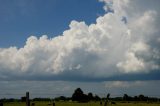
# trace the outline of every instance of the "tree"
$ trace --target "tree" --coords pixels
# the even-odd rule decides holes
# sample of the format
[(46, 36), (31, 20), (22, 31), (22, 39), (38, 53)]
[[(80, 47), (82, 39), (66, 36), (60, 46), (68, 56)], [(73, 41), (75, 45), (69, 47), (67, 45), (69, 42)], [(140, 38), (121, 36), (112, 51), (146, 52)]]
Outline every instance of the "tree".
[(108, 93), (106, 98), (104, 106), (106, 106), (110, 103), (109, 102), (110, 93)]
[(21, 97), (21, 102), (25, 102), (26, 101), (26, 97)]
[(100, 101), (102, 99), (97, 95), (95, 95), (94, 100), (96, 101)]
[(144, 101), (145, 100), (145, 96), (142, 94), (140, 94), (138, 98), (139, 98), (140, 101)]
[(134, 101), (138, 101), (138, 97), (136, 96), (134, 96)]
[(110, 95), (110, 93), (107, 94), (107, 99), (109, 99)]
[(129, 96), (126, 94), (124, 94), (123, 99), (124, 101), (128, 101)]
[(84, 95), (82, 90), (80, 89), (82, 88), (77, 88), (74, 92), (72, 96), (72, 101), (79, 101), (79, 102), (83, 101), (83, 99)]
[(88, 93), (88, 98), (90, 101), (94, 99), (92, 98), (94, 98), (92, 93), (90, 93), (92, 92)]
[(59, 96), (61, 97), (57, 97), (56, 96), (55, 101), (61, 101), (59, 100), (63, 101), (67, 101), (68, 99), (68, 98), (64, 96)]

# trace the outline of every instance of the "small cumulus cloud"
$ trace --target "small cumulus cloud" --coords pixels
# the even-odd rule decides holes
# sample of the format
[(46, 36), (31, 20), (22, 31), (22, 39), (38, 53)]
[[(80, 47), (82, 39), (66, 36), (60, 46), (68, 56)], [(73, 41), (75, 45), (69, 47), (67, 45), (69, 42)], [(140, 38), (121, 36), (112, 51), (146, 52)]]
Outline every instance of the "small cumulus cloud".
[(128, 88), (133, 87), (142, 86), (146, 83), (142, 81), (108, 81), (110, 82), (106, 82), (105, 85), (106, 88)]
[[(107, 4), (103, 7), (106, 11), (110, 10), (114, 10), (114, 12), (107, 12), (102, 16), (98, 17), (95, 24), (88, 25), (84, 22), (78, 22), (74, 20), (69, 24), (69, 29), (64, 31), (62, 35), (59, 35), (53, 38), (48, 38), (46, 34), (39, 38), (32, 36), (27, 39), (26, 43), (23, 47), (19, 48), (15, 47), (5, 48), (0, 48), (0, 79), (6, 80), (19, 78), (20, 79), (33, 79), (37, 80), (43, 77), (43, 78), (47, 79), (48, 77), (63, 80), (75, 75), (79, 80), (86, 78), (96, 79), (103, 78), (109, 78), (117, 76), (124, 76), (127, 74), (146, 74), (154, 72), (160, 69), (160, 49), (158, 45), (160, 37), (158, 36), (160, 24), (157, 22), (159, 14), (160, 9), (155, 8), (151, 8), (147, 6), (142, 6), (142, 1), (120, 0), (100, 0)], [(115, 82), (115, 86), (122, 85), (120, 82)], [(125, 81), (123, 85), (126, 86), (128, 85)], [(136, 8), (141, 8), (138, 12)]]

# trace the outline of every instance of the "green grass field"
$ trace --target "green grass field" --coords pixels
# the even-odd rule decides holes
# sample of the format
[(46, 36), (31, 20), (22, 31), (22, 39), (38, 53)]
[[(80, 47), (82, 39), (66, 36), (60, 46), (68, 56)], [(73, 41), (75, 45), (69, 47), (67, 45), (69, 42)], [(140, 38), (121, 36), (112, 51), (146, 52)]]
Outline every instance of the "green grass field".
[[(56, 104), (55, 102), (56, 106), (100, 106), (100, 103), (98, 102), (93, 102), (85, 103), (81, 103), (67, 102), (56, 102)], [(112, 104), (112, 105), (111, 104), (107, 106), (109, 106), (160, 106), (160, 103), (137, 103), (133, 102), (127, 103), (116, 102), (116, 104)], [(19, 102), (15, 102), (11, 103), (4, 103), (4, 106), (25, 106), (25, 103)], [(34, 102), (35, 104), (35, 106), (53, 106), (48, 104), (51, 104), (48, 102)], [(101, 105), (104, 106), (104, 105), (105, 104)]]

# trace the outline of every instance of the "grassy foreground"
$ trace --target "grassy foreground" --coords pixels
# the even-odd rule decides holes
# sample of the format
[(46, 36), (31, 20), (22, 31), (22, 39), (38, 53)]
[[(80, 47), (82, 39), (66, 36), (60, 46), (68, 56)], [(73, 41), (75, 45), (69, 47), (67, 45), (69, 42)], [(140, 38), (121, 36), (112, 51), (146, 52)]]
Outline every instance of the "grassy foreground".
[[(67, 102), (56, 102), (56, 104), (55, 102), (56, 106), (101, 106), (99, 102), (95, 102), (83, 103)], [(113, 105), (110, 104), (109, 106), (160, 106), (160, 103), (134, 103), (136, 102), (126, 103), (116, 102), (116, 104), (111, 104)], [(11, 103), (4, 103), (4, 106), (25, 106), (25, 103), (19, 102), (15, 102)], [(34, 102), (35, 104), (35, 106), (53, 106), (48, 102)], [(105, 104), (101, 105), (104, 106), (104, 105)]]

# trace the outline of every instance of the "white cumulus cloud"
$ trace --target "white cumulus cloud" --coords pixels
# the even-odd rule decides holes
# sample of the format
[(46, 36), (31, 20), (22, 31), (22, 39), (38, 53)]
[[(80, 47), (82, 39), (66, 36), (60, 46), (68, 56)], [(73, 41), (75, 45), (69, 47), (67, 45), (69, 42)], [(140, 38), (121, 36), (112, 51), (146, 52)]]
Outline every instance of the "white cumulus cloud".
[[(148, 73), (160, 69), (160, 52), (159, 43), (160, 36), (158, 36), (160, 23), (158, 23), (160, 9), (156, 5), (155, 8), (152, 6), (150, 7), (143, 4), (148, 3), (155, 4), (160, 1), (154, 2), (150, 0), (146, 2), (143, 0), (139, 1), (139, 0), (130, 1), (132, 0), (99, 0), (105, 2), (104, 9), (108, 12), (102, 16), (98, 17), (95, 24), (88, 25), (84, 22), (78, 22), (74, 20), (69, 24), (69, 29), (64, 31), (63, 34), (53, 38), (49, 38), (45, 35), (39, 38), (32, 36), (28, 38), (24, 47), (18, 48), (17, 47), (3, 48), (0, 49), (0, 79), (9, 79), (15, 76), (21, 77), (26, 76), (24, 77), (47, 76), (57, 76), (62, 75), (63, 77), (71, 75), (76, 75), (81, 77), (100, 78), (106, 78), (113, 77), (118, 75), (122, 75), (136, 73)], [(125, 22), (121, 21), (125, 16)], [(109, 8), (114, 11), (108, 11)]]

